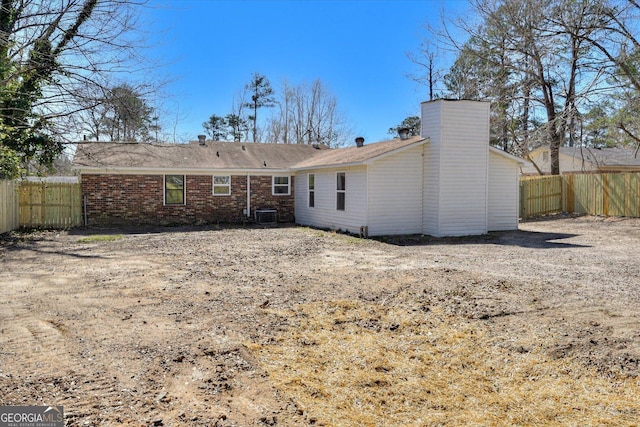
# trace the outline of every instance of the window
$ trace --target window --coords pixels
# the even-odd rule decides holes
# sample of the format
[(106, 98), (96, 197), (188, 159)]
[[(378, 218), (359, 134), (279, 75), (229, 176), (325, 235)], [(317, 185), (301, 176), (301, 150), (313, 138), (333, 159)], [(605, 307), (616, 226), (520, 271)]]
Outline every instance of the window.
[(213, 196), (230, 195), (231, 193), (231, 183), (230, 176), (213, 176)]
[(289, 195), (290, 193), (289, 176), (274, 176), (272, 179), (272, 195)]
[(344, 172), (338, 172), (337, 175), (336, 189), (337, 191), (337, 198), (336, 209), (344, 211), (345, 209), (346, 185), (346, 177)]
[(165, 175), (164, 188), (165, 186), (165, 205), (181, 205), (185, 204), (185, 175)]
[(308, 206), (310, 207), (314, 207), (315, 205), (315, 175), (313, 174), (309, 174), (308, 177)]

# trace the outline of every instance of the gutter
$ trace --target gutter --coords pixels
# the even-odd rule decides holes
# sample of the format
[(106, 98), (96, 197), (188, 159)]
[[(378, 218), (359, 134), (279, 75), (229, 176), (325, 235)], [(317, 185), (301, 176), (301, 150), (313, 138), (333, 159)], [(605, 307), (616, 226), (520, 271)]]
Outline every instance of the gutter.
[(292, 167), (290, 170), (295, 172), (296, 171), (314, 170), (325, 169), (329, 169), (342, 168), (365, 165), (365, 161), (356, 161), (358, 162), (343, 163), (339, 164), (319, 165), (315, 166), (297, 167)]
[(258, 176), (260, 175), (285, 174), (291, 172), (291, 168), (255, 169), (225, 169), (207, 168), (199, 169), (177, 168), (129, 168), (107, 167), (96, 167), (74, 166), (73, 169), (79, 171), (84, 174), (103, 174), (126, 175), (136, 175), (141, 174), (156, 175), (175, 174), (198, 175), (226, 174), (233, 175), (241, 175), (250, 174)]

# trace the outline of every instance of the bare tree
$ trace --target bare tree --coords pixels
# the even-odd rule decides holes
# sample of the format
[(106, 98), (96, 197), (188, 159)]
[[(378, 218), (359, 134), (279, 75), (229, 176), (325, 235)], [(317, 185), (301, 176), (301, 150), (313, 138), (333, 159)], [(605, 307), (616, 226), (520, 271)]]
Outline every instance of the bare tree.
[(421, 43), (417, 53), (409, 52), (407, 55), (408, 59), (420, 68), (420, 72), (416, 74), (409, 74), (408, 77), (413, 80), (422, 85), (424, 85), (428, 87), (429, 100), (433, 100), (436, 95), (436, 86), (441, 78), (442, 76), (442, 71), (437, 65), (437, 61), (440, 54), (440, 50), (438, 47), (434, 47), (431, 41), (426, 40)]
[(67, 124), (73, 122), (72, 117), (92, 106), (88, 99), (89, 94), (99, 94), (99, 88), (113, 87), (114, 74), (135, 69), (139, 40), (137, 36), (137, 9), (146, 3), (141, 0), (2, 0), (0, 11), (0, 124), (6, 137), (3, 143), (16, 152), (25, 161), (40, 161), (49, 164), (62, 150), (62, 143), (70, 137)]
[[(590, 20), (593, 24), (593, 30), (588, 32), (582, 31), (578, 28), (572, 28), (574, 37), (584, 42), (595, 49), (602, 57), (600, 63), (607, 66), (601, 69), (608, 77), (607, 81), (619, 90), (615, 97), (608, 97), (601, 102), (596, 104), (596, 110), (600, 109), (602, 105), (607, 104), (613, 99), (617, 99), (619, 106), (617, 113), (608, 118), (606, 127), (610, 129), (607, 133), (610, 139), (618, 140), (620, 135), (631, 141), (636, 147), (636, 154), (640, 146), (640, 121), (637, 113), (640, 102), (640, 52), (640, 4), (635, 0), (610, 0), (597, 3), (591, 12), (597, 19)], [(597, 117), (601, 127), (603, 122)]]
[(506, 149), (523, 151), (520, 144), (524, 141), (532, 142), (534, 136), (539, 136), (539, 143), (549, 143), (551, 156), (551, 173), (559, 174), (559, 147), (572, 138), (576, 130), (576, 119), (581, 116), (579, 108), (591, 98), (599, 96), (604, 82), (603, 71), (608, 65), (594, 54), (595, 49), (585, 41), (600, 30), (601, 18), (600, 2), (559, 0), (472, 0), (472, 8), (480, 23), (470, 25), (467, 20), (457, 20), (457, 28), (469, 37), (463, 44), (452, 38), (453, 31), (443, 30), (441, 36), (447, 38), (449, 45), (459, 48), (458, 61), (445, 79), (457, 89), (464, 88), (465, 95), (472, 98), (488, 99), (494, 102), (493, 116), (495, 128), (500, 130), (494, 136), (496, 143)]
[[(249, 123), (249, 118), (245, 115), (244, 108), (247, 104), (245, 101), (246, 97), (246, 91), (242, 90), (232, 101), (231, 113), (224, 117), (229, 128), (229, 132), (234, 141), (248, 141)], [(257, 137), (257, 127), (256, 132), (254, 138)]]
[(350, 131), (344, 118), (338, 107), (337, 99), (318, 78), (310, 84), (304, 83), (297, 85), (291, 85), (285, 81), (282, 88), (280, 97), (277, 104), (278, 108), (278, 114), (272, 116), (267, 127), (267, 134), (270, 141), (281, 143), (300, 144), (324, 144), (330, 146), (338, 146), (346, 142)]

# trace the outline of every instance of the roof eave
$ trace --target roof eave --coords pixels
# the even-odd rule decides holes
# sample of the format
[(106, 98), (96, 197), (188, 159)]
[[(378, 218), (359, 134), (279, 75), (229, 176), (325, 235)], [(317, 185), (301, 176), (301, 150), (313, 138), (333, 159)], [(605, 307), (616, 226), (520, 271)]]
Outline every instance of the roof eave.
[(497, 148), (492, 146), (489, 146), (489, 150), (508, 159), (518, 163), (518, 165), (524, 165), (527, 163), (531, 163), (531, 162), (515, 156)]
[(128, 175), (140, 174), (153, 175), (178, 174), (193, 175), (229, 174), (230, 175), (263, 174), (288, 173), (292, 172), (290, 168), (263, 168), (259, 169), (251, 168), (243, 169), (245, 168), (149, 168), (141, 167), (137, 168), (123, 167), (103, 167), (81, 166), (73, 166), (73, 170), (78, 170), (82, 174), (105, 174)]
[(405, 146), (394, 149), (370, 158), (358, 161), (345, 163), (328, 163), (323, 165), (319, 165), (298, 167), (292, 167), (291, 170), (329, 169), (332, 169), (346, 167), (369, 165), (377, 161), (415, 147), (430, 141), (430, 138), (423, 138)]
[(362, 162), (366, 164), (371, 164), (379, 160), (381, 160), (390, 156), (398, 154), (402, 152), (416, 147), (424, 144), (430, 141), (430, 138), (424, 138), (409, 144), (389, 151), (373, 157)]
[(294, 171), (315, 170), (320, 169), (332, 169), (359, 166), (365, 165), (365, 161), (357, 161), (359, 162), (339, 163), (327, 164), (323, 165), (319, 165), (299, 167), (292, 167), (291, 170)]

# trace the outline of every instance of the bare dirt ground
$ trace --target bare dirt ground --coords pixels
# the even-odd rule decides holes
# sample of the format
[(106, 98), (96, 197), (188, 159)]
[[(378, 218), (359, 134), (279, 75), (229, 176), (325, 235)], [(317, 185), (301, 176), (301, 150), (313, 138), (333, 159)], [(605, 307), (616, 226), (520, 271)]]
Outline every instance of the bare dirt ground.
[[(562, 217), (522, 223), (519, 231), (464, 238), (418, 238), (368, 240), (305, 228), (223, 228), (207, 227), (11, 233), (0, 238), (0, 405), (64, 405), (67, 426), (154, 426), (359, 425), (344, 418), (325, 416), (288, 389), (287, 385), (304, 383), (305, 377), (279, 382), (274, 363), (287, 357), (284, 337), (317, 312), (343, 313), (312, 333), (308, 332), (287, 349), (318, 347), (320, 333), (327, 328), (348, 328), (354, 324), (374, 339), (391, 339), (409, 324), (383, 317), (348, 317), (348, 309), (393, 308), (427, 320), (436, 313), (455, 331), (457, 327), (482, 331), (483, 340), (510, 360), (536, 352), (543, 360), (573, 363), (614, 384), (636, 384), (640, 376), (640, 219)], [(443, 413), (439, 423), (408, 418), (392, 423), (383, 416), (362, 425), (473, 425), (447, 415), (442, 405), (430, 409)], [(601, 416), (607, 425), (634, 425), (640, 417), (640, 402)], [(476, 425), (508, 424), (486, 418)], [(394, 367), (380, 367), (380, 376)], [(572, 423), (549, 420), (547, 425)], [(565, 404), (576, 411), (577, 401)], [(430, 334), (423, 330), (412, 339)]]

